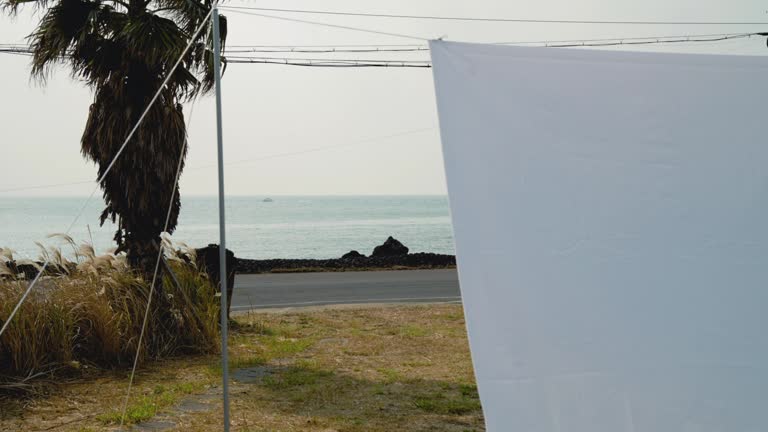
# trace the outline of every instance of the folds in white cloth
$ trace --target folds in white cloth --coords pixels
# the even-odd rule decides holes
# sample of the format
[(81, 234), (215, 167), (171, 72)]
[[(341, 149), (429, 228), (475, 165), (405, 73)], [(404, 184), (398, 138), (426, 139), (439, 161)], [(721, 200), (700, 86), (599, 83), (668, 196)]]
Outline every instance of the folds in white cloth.
[(435, 41), (431, 43), (438, 111), (459, 267), (460, 282), (474, 364), (489, 432), (768, 432), (768, 120), (768, 57), (643, 53), (570, 49), (508, 47)]

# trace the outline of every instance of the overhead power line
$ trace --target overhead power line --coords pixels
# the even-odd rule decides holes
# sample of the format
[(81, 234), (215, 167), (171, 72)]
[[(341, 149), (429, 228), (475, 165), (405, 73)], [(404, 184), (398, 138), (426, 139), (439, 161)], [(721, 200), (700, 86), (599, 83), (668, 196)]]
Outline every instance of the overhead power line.
[(240, 10), (231, 10), (231, 12), (247, 15), (256, 16), (278, 20), (301, 23), (327, 27), (374, 34), (424, 41), (425, 42), (430, 40), (430, 38), (412, 35), (375, 30), (343, 25), (334, 24), (323, 22), (305, 20), (301, 19), (278, 16)]
[(541, 45), (564, 44), (589, 43), (625, 41), (648, 40), (660, 40), (690, 38), (695, 39), (703, 38), (738, 37), (767, 36), (768, 33), (754, 32), (740, 32), (736, 33), (722, 33), (671, 35), (658, 36), (620, 37), (607, 38), (587, 39), (547, 40), (514, 41), (502, 42), (498, 42), (492, 43), (498, 45)]
[(405, 47), (407, 48), (422, 47), (425, 45), (411, 44), (329, 44), (323, 45), (319, 44), (299, 45), (228, 45), (229, 48), (332, 48), (336, 47), (341, 48), (361, 48), (359, 47), (367, 48), (373, 47), (390, 48), (401, 48)]
[(431, 66), (429, 60), (387, 60), (365, 59), (341, 59), (319, 58), (291, 58), (269, 57), (233, 56), (227, 56), (228, 63), (252, 63), (279, 64), (297, 66), (326, 66), (347, 67), (351, 66), (366, 67), (416, 67), (427, 68)]
[(746, 34), (739, 34), (710, 37), (704, 37), (682, 36), (675, 39), (649, 39), (645, 40), (635, 39), (624, 39), (604, 42), (600, 41), (589, 42), (585, 41), (579, 42), (578, 41), (558, 43), (544, 43), (544, 47), (557, 48), (580, 47), (596, 47), (615, 46), (638, 45), (665, 44), (686, 43), (709, 42), (714, 42), (737, 39), (747, 38), (753, 36), (768, 36), (768, 33), (748, 33)]
[[(328, 44), (324, 45), (314, 44), (272, 45), (254, 45), (229, 45), (227, 52), (269, 52), (319, 52), (397, 52), (401, 50), (408, 51), (420, 51), (429, 49), (427, 45), (411, 44)], [(604, 42), (615, 41), (677, 39), (682, 38), (700, 38), (730, 36), (748, 36), (766, 35), (765, 33), (753, 32), (738, 32), (736, 33), (724, 33), (657, 35), (630, 37), (618, 37), (594, 39), (541, 40), (494, 42), (490, 43), (497, 45), (519, 45), (542, 44), (593, 42)]]
[[(307, 63), (320, 63), (302, 59), (288, 57), (284, 58), (250, 57), (245, 54), (344, 54), (411, 53), (426, 52), (430, 50), (427, 45), (405, 44), (399, 45), (359, 44), (347, 45), (339, 44), (337, 45), (232, 45), (227, 51), (229, 59), (234, 63), (272, 63), (279, 64), (294, 63), (299, 66), (303, 66)], [(491, 43), (497, 45), (539, 45), (547, 47), (575, 47), (635, 45), (694, 42), (714, 42), (733, 39), (748, 38), (755, 36), (768, 36), (768, 32), (751, 32), (749, 33), (727, 33), (651, 36), (592, 39), (545, 40), (498, 42)], [(28, 45), (18, 44), (0, 44), (0, 53), (31, 55), (33, 51)], [(376, 65), (409, 63), (399, 60), (376, 60)], [(353, 63), (367, 63), (362, 59), (354, 59), (346, 61)]]
[(241, 47), (227, 49), (227, 54), (238, 53), (304, 53), (317, 54), (340, 53), (391, 53), (418, 52), (430, 51), (427, 46), (422, 46), (410, 48), (400, 48), (378, 47), (374, 46), (366, 48), (349, 48), (339, 47), (317, 48), (296, 47), (274, 48), (253, 47), (249, 48)]
[(387, 62), (345, 61), (334, 61), (330, 60), (324, 61), (305, 61), (289, 59), (279, 60), (271, 60), (254, 58), (252, 59), (244, 58), (242, 59), (229, 61), (229, 63), (242, 64), (267, 64), (289, 66), (312, 67), (325, 67), (348, 68), (432, 68), (431, 64), (427, 62), (416, 64), (405, 63), (397, 61)]
[(418, 15), (381, 13), (371, 13), (339, 11), (293, 9), (238, 6), (224, 6), (220, 8), (230, 10), (247, 10), (269, 12), (294, 13), (304, 14), (346, 16), (425, 20), (458, 21), (473, 22), (496, 22), (529, 23), (572, 24), (609, 24), (632, 25), (768, 25), (768, 21), (674, 21), (652, 20), (647, 21), (623, 20), (584, 20), (562, 19), (537, 19), (515, 18), (473, 17)]
[[(227, 58), (230, 63), (272, 64), (289, 66), (318, 67), (391, 67), (428, 68), (432, 66), (428, 60), (386, 60), (364, 59), (311, 59), (268, 57), (235, 56)], [(554, 42), (550, 41), (530, 42), (528, 43), (539, 43), (551, 48), (589, 47), (627, 46), (642, 45), (716, 42), (735, 39), (747, 38), (753, 36), (768, 36), (768, 33), (741, 33), (737, 34), (716, 35), (708, 37), (682, 36), (675, 38), (670, 37), (654, 39), (650, 38), (606, 39), (598, 39), (590, 41), (566, 41)]]
[[(259, 56), (236, 55), (227, 57), (229, 64), (264, 64), (305, 67), (352, 68), (431, 68), (431, 63), (427, 60), (407, 60), (389, 59), (385, 60), (352, 58), (337, 59), (332, 57), (326, 58), (265, 57)], [(536, 41), (497, 43), (501, 45), (515, 45), (536, 44), (551, 48), (624, 46), (643, 45), (717, 42), (728, 40), (748, 38), (754, 36), (768, 36), (768, 33), (739, 33), (714, 35), (710, 36), (704, 35), (648, 37), (634, 38), (551, 41)], [(361, 51), (338, 49), (330, 49), (323, 51), (312, 51), (316, 54), (354, 53), (360, 53)], [(253, 53), (276, 52), (280, 51), (261, 51), (254, 49)], [(0, 190), (0, 193), (14, 191), (16, 190)], [(292, 52), (299, 53), (305, 51), (299, 50), (293, 50)], [(238, 51), (238, 54), (247, 54), (247, 52)]]

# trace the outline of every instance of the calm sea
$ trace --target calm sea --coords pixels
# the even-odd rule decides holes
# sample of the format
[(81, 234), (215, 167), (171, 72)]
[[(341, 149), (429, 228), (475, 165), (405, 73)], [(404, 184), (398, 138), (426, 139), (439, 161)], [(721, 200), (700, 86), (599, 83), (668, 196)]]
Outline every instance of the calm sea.
[[(335, 258), (353, 249), (367, 255), (390, 235), (401, 241), (414, 252), (454, 253), (447, 197), (437, 196), (279, 197), (271, 197), (272, 202), (264, 202), (265, 197), (227, 197), (227, 246), (240, 257), (261, 259), (270, 258)], [(35, 241), (51, 244), (61, 244), (58, 240), (46, 238), (50, 234), (64, 232), (81, 208), (86, 198), (0, 198), (0, 246), (13, 248), (20, 257), (37, 258), (38, 250)], [(179, 225), (172, 238), (196, 247), (218, 242), (218, 216), (216, 197), (182, 197), (182, 208)], [(104, 204), (96, 196), (70, 233), (79, 242), (93, 242), (100, 253), (111, 247), (115, 228), (111, 223), (99, 228), (98, 217)]]

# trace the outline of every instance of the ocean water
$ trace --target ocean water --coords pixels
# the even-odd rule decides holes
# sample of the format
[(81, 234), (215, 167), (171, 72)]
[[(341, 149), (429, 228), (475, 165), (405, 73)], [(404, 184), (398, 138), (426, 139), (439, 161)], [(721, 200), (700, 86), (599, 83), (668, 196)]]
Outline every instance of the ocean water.
[[(353, 249), (367, 255), (391, 234), (415, 252), (454, 253), (447, 196), (351, 196), (271, 197), (273, 202), (264, 202), (265, 197), (227, 197), (227, 245), (238, 257), (259, 259), (274, 258), (327, 258), (338, 257)], [(65, 231), (85, 203), (85, 198), (0, 198), (0, 247), (11, 247), (19, 257), (35, 259), (40, 253), (35, 241), (50, 245), (59, 245), (66, 254), (69, 250), (62, 241), (47, 236)], [(172, 238), (196, 247), (218, 242), (218, 210), (216, 197), (182, 197), (182, 208), (178, 227)], [(98, 216), (103, 206), (101, 199), (95, 196), (69, 234), (78, 242), (92, 242), (100, 253), (114, 246), (112, 239), (116, 227), (109, 223), (99, 228)]]

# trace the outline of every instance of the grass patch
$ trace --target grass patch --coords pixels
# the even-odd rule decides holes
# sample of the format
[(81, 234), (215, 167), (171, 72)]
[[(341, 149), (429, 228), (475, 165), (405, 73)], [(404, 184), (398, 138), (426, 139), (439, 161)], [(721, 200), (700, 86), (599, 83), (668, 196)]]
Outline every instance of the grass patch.
[[(253, 356), (248, 356), (236, 355), (228, 359), (229, 371), (238, 369), (249, 368), (266, 365), (267, 361), (263, 357), (255, 355)], [(221, 365), (221, 362), (217, 362), (208, 366), (207, 370), (210, 375), (218, 377), (221, 377), (223, 373)]]
[(402, 381), (404, 377), (401, 373), (394, 369), (387, 368), (383, 368), (378, 370), (383, 377), (383, 382), (387, 384), (396, 383), (394, 382)]
[[(232, 370), (253, 368), (253, 379), (238, 379), (231, 383), (232, 415), (237, 430), (303, 432), (331, 431), (358, 432), (419, 432), (423, 431), (460, 432), (484, 430), (483, 419), (472, 370), (460, 305), (411, 305), (407, 306), (343, 309), (328, 309), (282, 313), (253, 313), (237, 317), (238, 325), (230, 335), (230, 366)], [(222, 414), (219, 357), (211, 355), (149, 363), (142, 369), (129, 408), (129, 423), (144, 422), (158, 417), (176, 424), (170, 431), (201, 432), (219, 429)], [(60, 385), (44, 398), (19, 400), (18, 409), (9, 410), (0, 400), (0, 430), (61, 430), (73, 432), (85, 427), (100, 432), (113, 431), (127, 383), (124, 372), (105, 376), (96, 381)], [(181, 412), (177, 407), (188, 401), (202, 401), (210, 407), (200, 412)], [(62, 428), (57, 426), (79, 415), (84, 418)]]
[[(200, 390), (200, 386), (192, 383), (180, 383), (168, 387), (161, 384), (156, 385), (148, 394), (140, 395), (128, 404), (125, 417), (125, 424), (134, 424), (143, 422), (151, 419), (162, 410), (177, 403), (181, 397), (188, 395)], [(96, 419), (104, 425), (111, 425), (120, 424), (121, 421), (122, 411), (118, 409), (96, 416)]]
[(407, 325), (400, 328), (400, 335), (407, 337), (424, 337), (429, 335), (428, 329), (419, 326), (413, 325)]
[(264, 337), (258, 338), (262, 345), (261, 346), (266, 357), (272, 359), (292, 356), (303, 352), (312, 346), (314, 342), (312, 339), (305, 339), (285, 338), (277, 336), (278, 337)]
[(466, 395), (462, 393), (457, 396), (448, 396), (443, 393), (431, 393), (415, 397), (413, 402), (416, 407), (426, 412), (447, 415), (462, 415), (481, 410), (481, 405), (476, 393), (473, 395)]
[(307, 387), (316, 385), (322, 381), (332, 376), (331, 372), (327, 371), (311, 369), (303, 367), (289, 367), (271, 376), (266, 377), (263, 383), (267, 388), (274, 390), (280, 390), (300, 386)]

